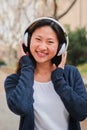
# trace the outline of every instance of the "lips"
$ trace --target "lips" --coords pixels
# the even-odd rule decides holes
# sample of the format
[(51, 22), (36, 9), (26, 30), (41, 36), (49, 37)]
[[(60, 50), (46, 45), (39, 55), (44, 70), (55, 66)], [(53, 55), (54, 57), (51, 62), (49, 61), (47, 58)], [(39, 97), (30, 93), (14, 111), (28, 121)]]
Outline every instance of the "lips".
[(36, 51), (36, 52), (39, 58), (40, 57), (44, 57), (48, 55), (48, 53), (39, 51)]

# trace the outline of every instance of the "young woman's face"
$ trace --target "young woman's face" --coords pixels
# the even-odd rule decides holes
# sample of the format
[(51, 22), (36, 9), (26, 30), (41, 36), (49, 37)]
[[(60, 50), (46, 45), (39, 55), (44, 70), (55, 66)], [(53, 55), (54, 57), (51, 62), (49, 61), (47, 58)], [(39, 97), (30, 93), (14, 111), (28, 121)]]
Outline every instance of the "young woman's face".
[(56, 55), (58, 48), (58, 43), (59, 45), (58, 39), (56, 34), (52, 28), (48, 26), (45, 26), (41, 27), (35, 30), (32, 35), (30, 43), (30, 49), (31, 53), (35, 60), (35, 61), (39, 63), (50, 62), (52, 58)]

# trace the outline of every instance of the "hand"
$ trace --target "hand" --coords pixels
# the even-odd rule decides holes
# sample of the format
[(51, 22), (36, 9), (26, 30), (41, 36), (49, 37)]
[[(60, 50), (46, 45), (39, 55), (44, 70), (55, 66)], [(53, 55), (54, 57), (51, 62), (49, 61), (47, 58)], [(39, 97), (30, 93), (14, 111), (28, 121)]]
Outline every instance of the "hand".
[(64, 69), (66, 63), (67, 53), (66, 51), (62, 56), (60, 64), (57, 66), (59, 67), (63, 69)]
[(18, 55), (18, 59), (19, 59), (23, 56), (25, 56), (23, 55), (29, 56), (29, 53), (27, 51), (26, 53), (23, 51), (22, 42), (20, 42), (17, 53)]
[[(63, 69), (64, 69), (65, 64), (66, 64), (67, 52), (65, 52), (62, 56), (60, 64), (57, 66), (59, 67)], [(53, 72), (56, 68), (57, 70), (57, 67), (54, 63), (52, 66), (52, 70)]]

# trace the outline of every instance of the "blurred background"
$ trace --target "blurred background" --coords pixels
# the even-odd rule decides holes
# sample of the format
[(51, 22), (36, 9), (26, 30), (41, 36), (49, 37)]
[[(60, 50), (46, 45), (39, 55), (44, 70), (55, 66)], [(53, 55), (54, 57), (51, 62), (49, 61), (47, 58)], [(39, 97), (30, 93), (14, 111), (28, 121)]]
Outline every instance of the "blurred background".
[[(18, 130), (19, 117), (14, 114), (8, 109), (5, 97), (4, 86), (4, 81), (5, 79), (9, 74), (14, 72), (16, 67), (17, 61), (17, 49), (19, 44), (23, 37), (24, 32), (25, 30), (34, 19), (37, 18), (41, 16), (49, 16), (53, 17), (61, 23), (65, 28), (66, 29), (69, 36), (68, 61), (67, 59), (67, 62), (76, 66), (79, 70), (81, 74), (86, 88), (87, 84), (87, 14), (86, 16), (87, 8), (87, 0), (31, 0), (0, 0), (0, 130), (6, 130), (7, 127), (10, 130)], [(87, 130), (87, 119), (83, 121), (81, 123), (82, 130)]]

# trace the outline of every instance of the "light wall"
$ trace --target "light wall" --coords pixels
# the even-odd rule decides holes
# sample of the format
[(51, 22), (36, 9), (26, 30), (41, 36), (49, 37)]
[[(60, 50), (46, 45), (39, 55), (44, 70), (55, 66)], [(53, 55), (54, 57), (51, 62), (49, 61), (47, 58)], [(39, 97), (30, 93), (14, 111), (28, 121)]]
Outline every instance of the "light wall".
[(84, 27), (85, 26), (87, 30), (87, 0), (77, 0), (77, 1), (73, 7), (69, 12), (70, 13), (67, 13), (64, 17), (60, 19), (60, 22), (64, 25), (65, 24), (69, 24), (71, 29), (73, 30), (78, 27), (81, 28), (79, 27)]

